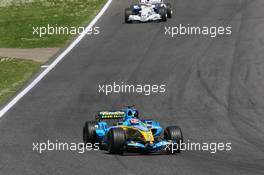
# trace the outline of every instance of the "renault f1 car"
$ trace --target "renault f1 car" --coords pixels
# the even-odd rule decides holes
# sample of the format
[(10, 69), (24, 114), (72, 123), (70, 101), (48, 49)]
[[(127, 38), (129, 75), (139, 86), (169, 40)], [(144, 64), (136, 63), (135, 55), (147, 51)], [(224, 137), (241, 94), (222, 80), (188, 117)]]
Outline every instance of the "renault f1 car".
[(167, 152), (171, 154), (178, 153), (181, 151), (179, 144), (183, 141), (183, 136), (181, 130), (178, 126), (169, 126), (164, 129), (160, 126), (159, 122), (157, 122), (151, 119), (143, 120), (139, 120), (139, 114), (138, 110), (131, 106), (124, 109), (115, 111), (102, 111), (98, 112), (94, 121), (89, 121), (85, 122), (83, 129), (83, 140), (85, 144), (90, 143), (94, 144), (99, 143), (101, 149), (105, 149), (109, 151), (109, 153), (116, 154), (121, 154), (125, 151), (130, 152), (128, 151), (149, 153), (156, 152)]
[(141, 0), (139, 4), (135, 4), (130, 6), (130, 8), (126, 8), (125, 11), (125, 22), (127, 23), (131, 23), (134, 21), (144, 22), (151, 21), (158, 21), (156, 20), (162, 21), (166, 21), (167, 19), (172, 17), (172, 8), (170, 3), (164, 3), (163, 0)]

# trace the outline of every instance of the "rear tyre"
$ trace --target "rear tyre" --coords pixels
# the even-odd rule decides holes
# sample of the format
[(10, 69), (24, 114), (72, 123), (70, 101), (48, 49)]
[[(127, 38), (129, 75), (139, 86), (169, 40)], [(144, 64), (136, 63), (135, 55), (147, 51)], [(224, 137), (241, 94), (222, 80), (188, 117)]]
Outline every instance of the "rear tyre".
[(85, 124), (83, 128), (83, 141), (85, 144), (90, 143), (94, 144), (95, 142), (96, 144), (97, 139), (96, 134), (96, 130), (95, 125), (98, 123), (94, 121), (88, 121), (86, 122), (85, 123)]
[(172, 7), (170, 3), (165, 3), (166, 5), (167, 18), (171, 18), (172, 16), (173, 10), (172, 12)]
[(161, 17), (160, 21), (166, 21), (167, 19), (167, 13), (166, 8), (162, 7), (158, 8), (158, 13)]
[(175, 126), (169, 126), (165, 129), (164, 134), (164, 139), (169, 140), (171, 140), (175, 142), (176, 140), (177, 145), (171, 144), (169, 148), (169, 149), (166, 150), (171, 154), (178, 153), (182, 152), (181, 151), (181, 147), (180, 147), (181, 145), (179, 144), (183, 143), (183, 137), (182, 132), (180, 128), (181, 127)]
[(122, 154), (124, 149), (125, 135), (125, 133), (123, 129), (121, 128), (112, 128), (108, 133), (108, 149), (109, 153), (114, 154)]
[(133, 21), (129, 20), (129, 16), (132, 15), (133, 11), (131, 8), (126, 8), (125, 11), (125, 23), (133, 23), (131, 22)]

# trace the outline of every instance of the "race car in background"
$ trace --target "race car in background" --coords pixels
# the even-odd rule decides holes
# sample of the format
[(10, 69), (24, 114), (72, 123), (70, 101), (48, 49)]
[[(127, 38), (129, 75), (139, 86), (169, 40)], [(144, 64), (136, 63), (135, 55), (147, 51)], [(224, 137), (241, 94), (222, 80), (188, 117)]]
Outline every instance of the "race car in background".
[(134, 21), (144, 22), (151, 21), (155, 21), (157, 20), (162, 21), (166, 21), (167, 19), (172, 17), (172, 13), (173, 13), (171, 4), (169, 3), (164, 3), (164, 1), (162, 0), (139, 0), (141, 1), (137, 4), (131, 5), (130, 8), (126, 8), (125, 11), (125, 22), (127, 23), (131, 23)]
[(116, 154), (121, 154), (125, 151), (142, 152), (146, 153), (159, 152), (167, 152), (171, 154), (178, 153), (180, 152), (180, 143), (183, 142), (183, 138), (181, 130), (178, 126), (169, 126), (164, 129), (161, 127), (159, 123), (151, 119), (145, 120), (140, 120), (138, 110), (131, 106), (121, 110), (111, 111), (100, 111), (96, 116), (95, 121), (89, 121), (85, 122), (83, 129), (83, 140), (85, 144), (90, 143), (94, 144), (99, 143), (101, 149), (105, 149), (109, 151), (109, 153)]

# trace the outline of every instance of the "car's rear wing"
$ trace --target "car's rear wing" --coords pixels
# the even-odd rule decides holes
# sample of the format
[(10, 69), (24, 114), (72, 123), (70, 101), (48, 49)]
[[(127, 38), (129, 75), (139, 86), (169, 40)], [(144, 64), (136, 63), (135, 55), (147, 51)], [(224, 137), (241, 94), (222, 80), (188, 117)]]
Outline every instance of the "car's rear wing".
[(124, 119), (125, 117), (125, 112), (121, 111), (102, 111), (98, 112), (98, 113), (96, 117), (96, 119), (100, 121), (101, 120), (116, 119)]

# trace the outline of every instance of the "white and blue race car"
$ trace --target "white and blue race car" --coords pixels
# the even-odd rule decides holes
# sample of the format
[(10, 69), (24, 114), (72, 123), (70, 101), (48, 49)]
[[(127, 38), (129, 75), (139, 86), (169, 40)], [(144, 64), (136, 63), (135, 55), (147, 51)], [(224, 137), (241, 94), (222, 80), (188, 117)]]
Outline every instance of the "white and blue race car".
[(169, 3), (164, 3), (163, 0), (139, 0), (141, 1), (137, 4), (134, 4), (129, 7), (131, 8), (126, 8), (125, 11), (125, 22), (127, 23), (131, 23), (134, 21), (144, 22), (153, 21), (157, 21), (155, 20), (162, 21), (166, 21), (167, 19), (172, 17), (172, 13), (173, 13), (171, 4)]

